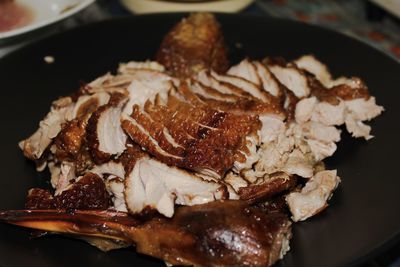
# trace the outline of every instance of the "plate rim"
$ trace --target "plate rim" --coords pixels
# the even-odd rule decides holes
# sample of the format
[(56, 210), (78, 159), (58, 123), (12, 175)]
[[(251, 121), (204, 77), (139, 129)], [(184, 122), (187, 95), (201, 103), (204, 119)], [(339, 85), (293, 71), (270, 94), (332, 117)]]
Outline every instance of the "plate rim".
[(83, 1), (71, 9), (59, 15), (49, 19), (46, 19), (42, 21), (35, 23), (29, 24), (20, 28), (0, 33), (0, 40), (4, 40), (24, 34), (41, 28), (55, 23), (71, 16), (77, 13), (78, 13), (89, 6), (95, 2), (95, 0), (83, 0)]

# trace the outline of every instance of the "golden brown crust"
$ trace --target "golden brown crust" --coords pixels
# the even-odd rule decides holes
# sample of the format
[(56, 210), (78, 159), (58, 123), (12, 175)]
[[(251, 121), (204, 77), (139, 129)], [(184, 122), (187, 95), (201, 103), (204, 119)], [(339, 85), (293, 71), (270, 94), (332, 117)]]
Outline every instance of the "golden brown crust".
[(228, 68), (227, 51), (220, 25), (212, 14), (208, 13), (194, 13), (177, 24), (165, 37), (156, 55), (156, 60), (165, 66), (170, 73), (177, 77), (184, 78), (196, 73), (202, 69), (213, 69), (218, 72), (225, 72)]

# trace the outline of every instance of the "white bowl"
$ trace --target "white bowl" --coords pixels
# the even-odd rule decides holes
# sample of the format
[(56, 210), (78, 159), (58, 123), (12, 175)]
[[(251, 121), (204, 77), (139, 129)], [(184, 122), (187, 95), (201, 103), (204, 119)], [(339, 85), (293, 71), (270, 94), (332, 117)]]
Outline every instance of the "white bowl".
[(8, 31), (0, 33), (0, 39), (4, 39), (12, 37), (26, 33), (51, 24), (66, 18), (82, 10), (94, 2), (96, 0), (15, 0), (15, 3), (25, 7), (31, 11), (33, 15), (33, 19), (28, 25)]
[(183, 0), (179, 1), (175, 0), (173, 1), (169, 0), (121, 0), (122, 4), (127, 8), (133, 12), (139, 14), (151, 13), (160, 12), (183, 12), (200, 11), (223, 12), (237, 12), (243, 9), (253, 2), (255, 0), (212, 0), (214, 1)]

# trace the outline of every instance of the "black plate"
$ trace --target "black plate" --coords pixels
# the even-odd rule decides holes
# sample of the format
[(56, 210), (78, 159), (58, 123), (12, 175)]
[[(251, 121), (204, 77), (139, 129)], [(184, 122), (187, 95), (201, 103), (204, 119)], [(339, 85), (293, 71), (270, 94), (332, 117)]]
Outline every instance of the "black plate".
[[(296, 224), (290, 252), (279, 266), (341, 266), (360, 262), (400, 236), (400, 178), (398, 172), (400, 97), (400, 65), (386, 56), (364, 44), (337, 33), (308, 25), (283, 20), (227, 15), (220, 15), (219, 19), (223, 27), (234, 62), (242, 57), (261, 58), (267, 55), (279, 55), (291, 59), (307, 53), (313, 53), (330, 67), (335, 75), (359, 76), (363, 78), (380, 104), (386, 108), (385, 114), (372, 122), (374, 138), (368, 142), (348, 138), (348, 134), (342, 134), (343, 141), (338, 145), (338, 152), (327, 162), (329, 168), (336, 168), (343, 181), (331, 200), (329, 208), (321, 214), (305, 222)], [(115, 70), (119, 62), (152, 58), (163, 36), (182, 16), (174, 14), (131, 17), (103, 22), (75, 29), (40, 41), (11, 54), (0, 61), (0, 90), (2, 122), (0, 137), (1, 154), (0, 209), (14, 209), (23, 208), (25, 194), (30, 187), (43, 186), (47, 174), (37, 174), (32, 163), (25, 160), (17, 146), (17, 142), (33, 132), (49, 108), (51, 101), (59, 96), (71, 93), (78, 88), (79, 81), (88, 81), (111, 70)], [(135, 254), (133, 248), (104, 253), (83, 242), (63, 237), (47, 237), (30, 240), (28, 231), (16, 227), (0, 224), (0, 266), (130, 266), (163, 266), (162, 262)], [(55, 64), (46, 64), (43, 59), (47, 55), (55, 56)]]

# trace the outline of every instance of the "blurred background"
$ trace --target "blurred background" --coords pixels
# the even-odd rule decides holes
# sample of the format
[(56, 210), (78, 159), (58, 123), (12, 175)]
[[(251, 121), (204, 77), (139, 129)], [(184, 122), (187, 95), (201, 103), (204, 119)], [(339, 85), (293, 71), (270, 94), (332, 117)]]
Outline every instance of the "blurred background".
[[(204, 10), (222, 12), (228, 12), (261, 16), (280, 17), (317, 25), (335, 30), (365, 42), (388, 55), (396, 60), (400, 61), (400, 0), (264, 0), (227, 0), (209, 1), (183, 0), (179, 1), (145, 0), (108, 0), (86, 1), (85, 6), (78, 7), (85, 0), (24, 0), (0, 0), (0, 58), (25, 44), (58, 32), (85, 24), (120, 16), (129, 16), (133, 14), (138, 14), (159, 12)], [(400, 267), (400, 244), (394, 244), (364, 265), (362, 267), (377, 267), (381, 266)], [(20, 7), (11, 6), (17, 1), (21, 6), (37, 4), (41, 21), (30, 20), (29, 14), (23, 19), (17, 20), (13, 12), (24, 12)], [(3, 27), (7, 23), (13, 23), (17, 26), (13, 35), (7, 37), (7, 28)], [(36, 22), (36, 26), (25, 31), (23, 27)], [(44, 12), (48, 3), (58, 3), (50, 5), (48, 13)], [(55, 10), (60, 17), (53, 18)], [(56, 22), (48, 25), (49, 21)], [(18, 28), (23, 31), (18, 33)]]

